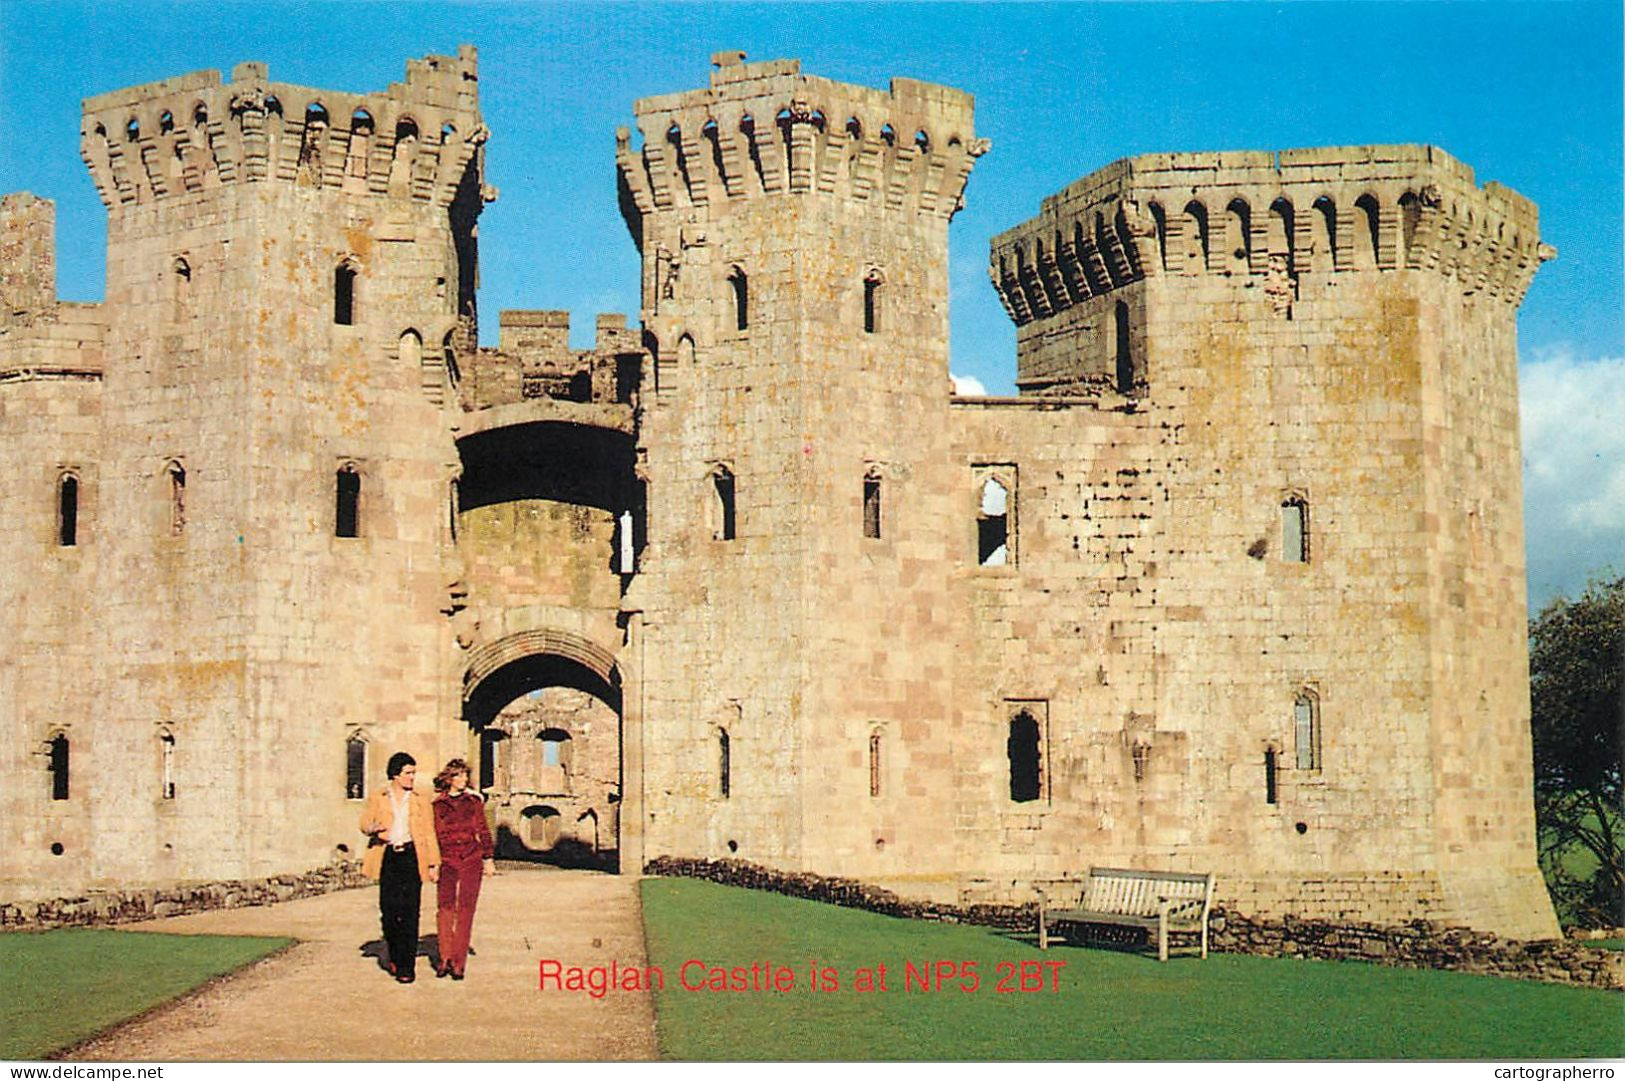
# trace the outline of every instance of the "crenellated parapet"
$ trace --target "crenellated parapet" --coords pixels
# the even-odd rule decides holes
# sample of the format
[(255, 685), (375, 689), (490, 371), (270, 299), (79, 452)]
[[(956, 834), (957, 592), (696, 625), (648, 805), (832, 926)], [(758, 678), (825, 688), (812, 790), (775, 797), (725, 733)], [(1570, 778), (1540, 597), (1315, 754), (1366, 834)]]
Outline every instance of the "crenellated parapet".
[(240, 63), (225, 84), (217, 71), (203, 71), (89, 98), (82, 104), (81, 153), (110, 212), (228, 185), (271, 180), (362, 195), (386, 195), (449, 207), (472, 169), (475, 183), (480, 180), (481, 150), (488, 136), (479, 111), (476, 49), (463, 45), (455, 57), (433, 56), (408, 62), (405, 80), (380, 93), (352, 94), (270, 82), (265, 63)]
[(1263, 279), (1266, 295), (1290, 295), (1301, 275), (1428, 270), (1453, 279), (1466, 294), (1486, 294), (1517, 306), (1540, 264), (1557, 253), (1541, 241), (1535, 204), (1495, 182), (1478, 188), (1471, 169), (1434, 146), (1399, 145), (1258, 152), (1155, 154), (1119, 160), (1045, 199), (1037, 217), (993, 238), (989, 274), (1009, 315), (1021, 326), (1139, 281), (1154, 277)]
[(744, 63), (741, 53), (718, 53), (708, 88), (638, 100), (634, 108), (639, 142), (623, 127), (616, 134), (623, 214), (637, 237), (643, 215), (689, 209), (719, 213), (729, 204), (772, 197), (823, 196), (885, 212), (949, 219), (957, 211), (974, 162), (990, 145), (973, 134), (973, 97), (954, 89), (904, 78), (893, 79), (887, 92), (800, 74), (799, 60)]

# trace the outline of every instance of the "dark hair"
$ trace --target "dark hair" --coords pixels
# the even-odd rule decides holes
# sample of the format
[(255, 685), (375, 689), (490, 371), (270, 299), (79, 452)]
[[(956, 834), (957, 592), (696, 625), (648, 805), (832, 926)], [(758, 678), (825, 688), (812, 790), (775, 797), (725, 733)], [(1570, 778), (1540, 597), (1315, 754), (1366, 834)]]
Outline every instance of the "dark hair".
[(401, 751), (392, 755), (388, 761), (386, 772), (386, 778), (393, 780), (406, 766), (416, 766), (415, 760), (408, 752)]
[(469, 774), (470, 770), (467, 761), (461, 758), (453, 758), (447, 762), (445, 766), (435, 777), (433, 783), (436, 792), (445, 792), (450, 790), (450, 778), (457, 773)]

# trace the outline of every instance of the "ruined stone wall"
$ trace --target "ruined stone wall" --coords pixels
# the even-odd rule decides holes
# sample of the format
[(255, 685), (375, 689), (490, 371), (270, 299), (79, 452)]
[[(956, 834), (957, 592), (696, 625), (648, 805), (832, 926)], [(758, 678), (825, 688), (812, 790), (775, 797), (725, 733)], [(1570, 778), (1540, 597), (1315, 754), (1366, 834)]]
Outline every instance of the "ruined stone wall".
[(596, 348), (584, 351), (570, 350), (568, 312), (501, 312), (502, 345), (472, 358), (458, 397), (468, 413), (460, 423), (462, 471), (459, 486), (459, 544), (470, 611), (466, 622), (480, 624), (474, 639), (488, 642), (520, 627), (510, 619), (520, 610), (533, 609), (536, 621), (575, 627), (586, 616), (588, 637), (614, 646), (621, 637), (613, 622), (619, 609), (623, 574), (620, 534), (624, 513), (634, 501), (630, 434), (635, 379), (618, 380), (617, 373), (640, 374), (646, 357), (636, 332), (626, 331), (623, 316), (599, 316)]
[(513, 702), (498, 715), (493, 726), (505, 733), (490, 803), (500, 855), (533, 857), (541, 853), (567, 863), (591, 863), (601, 854), (616, 848), (621, 787), (620, 721), (614, 710), (593, 695), (565, 687), (548, 687)]
[[(651, 548), (628, 602), (642, 612), (645, 741), (663, 752), (645, 760), (649, 853), (740, 855), (790, 866), (944, 873), (942, 848), (897, 820), (908, 799), (911, 755), (936, 756), (929, 770), (947, 765), (929, 719), (945, 717), (951, 643), (944, 624), (946, 492), (928, 476), (942, 459), (946, 394), (946, 229), (976, 152), (968, 97), (901, 78), (885, 93), (802, 76), (794, 62), (741, 65), (724, 56), (707, 89), (638, 102), (641, 152), (623, 135), (618, 156), (629, 222), (643, 252), (644, 324), (659, 344), (654, 395), (645, 399), (641, 442), (647, 453)], [(864, 535), (865, 478), (878, 481), (882, 503), (879, 537)], [(717, 478), (733, 487), (736, 536), (727, 540)], [(873, 791), (867, 758), (878, 735), (889, 778)], [(722, 793), (721, 740), (727, 733), (729, 789)]]
[[(599, 315), (594, 349), (570, 349), (567, 312), (503, 311), (501, 346), (472, 356), (457, 394), (465, 411), (457, 421), (461, 467), (457, 515), (458, 551), (462, 567), (458, 643), (475, 657), (497, 650), (507, 662), (463, 679), (468, 760), (513, 750), (512, 740), (491, 752), (479, 729), (504, 726), (499, 714), (514, 696), (565, 680), (576, 686), (587, 673), (550, 668), (535, 643), (563, 633), (610, 661), (626, 639), (618, 623), (623, 586), (633, 571), (641, 538), (641, 496), (634, 472), (634, 404), (647, 355), (621, 315)], [(517, 836), (529, 836), (532, 824), (518, 820), (534, 801), (509, 795), (508, 783), (497, 785), (503, 825)], [(596, 811), (602, 848), (612, 848), (617, 807)], [(593, 692), (615, 698), (616, 688), (594, 681)], [(583, 825), (590, 851), (596, 832)], [(585, 803), (573, 810), (581, 815), (596, 805)], [(619, 754), (612, 773), (619, 786)], [(572, 816), (567, 836), (578, 832)]]
[(54, 235), (54, 203), (27, 193), (15, 193), (0, 198), (0, 326), (33, 319), (54, 309), (57, 303), (56, 292)]

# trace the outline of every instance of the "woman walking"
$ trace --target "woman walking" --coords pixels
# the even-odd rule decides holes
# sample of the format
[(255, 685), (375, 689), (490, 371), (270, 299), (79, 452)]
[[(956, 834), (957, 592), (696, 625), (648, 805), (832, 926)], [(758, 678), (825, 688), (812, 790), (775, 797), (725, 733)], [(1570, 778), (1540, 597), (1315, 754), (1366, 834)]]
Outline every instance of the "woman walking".
[(469, 768), (466, 761), (455, 757), (436, 776), (434, 784), (438, 793), (433, 802), (434, 822), (441, 855), (437, 897), (438, 951), (437, 976), (463, 980), (472, 924), (483, 875), (494, 871), (493, 844), (486, 820), (483, 797), (468, 788)]

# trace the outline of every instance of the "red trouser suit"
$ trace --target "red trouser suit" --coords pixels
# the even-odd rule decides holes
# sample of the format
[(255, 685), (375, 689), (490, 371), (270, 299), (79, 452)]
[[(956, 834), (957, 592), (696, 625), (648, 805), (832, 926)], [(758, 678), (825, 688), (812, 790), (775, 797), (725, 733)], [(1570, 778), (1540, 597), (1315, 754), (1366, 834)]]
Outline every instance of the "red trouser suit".
[(435, 827), (441, 850), (441, 861), (437, 891), (438, 951), (441, 965), (459, 976), (465, 969), (471, 929), (482, 880), (482, 861), (493, 856), (493, 845), (485, 818), (483, 799), (475, 793), (466, 790), (460, 795), (443, 794), (434, 800)]

